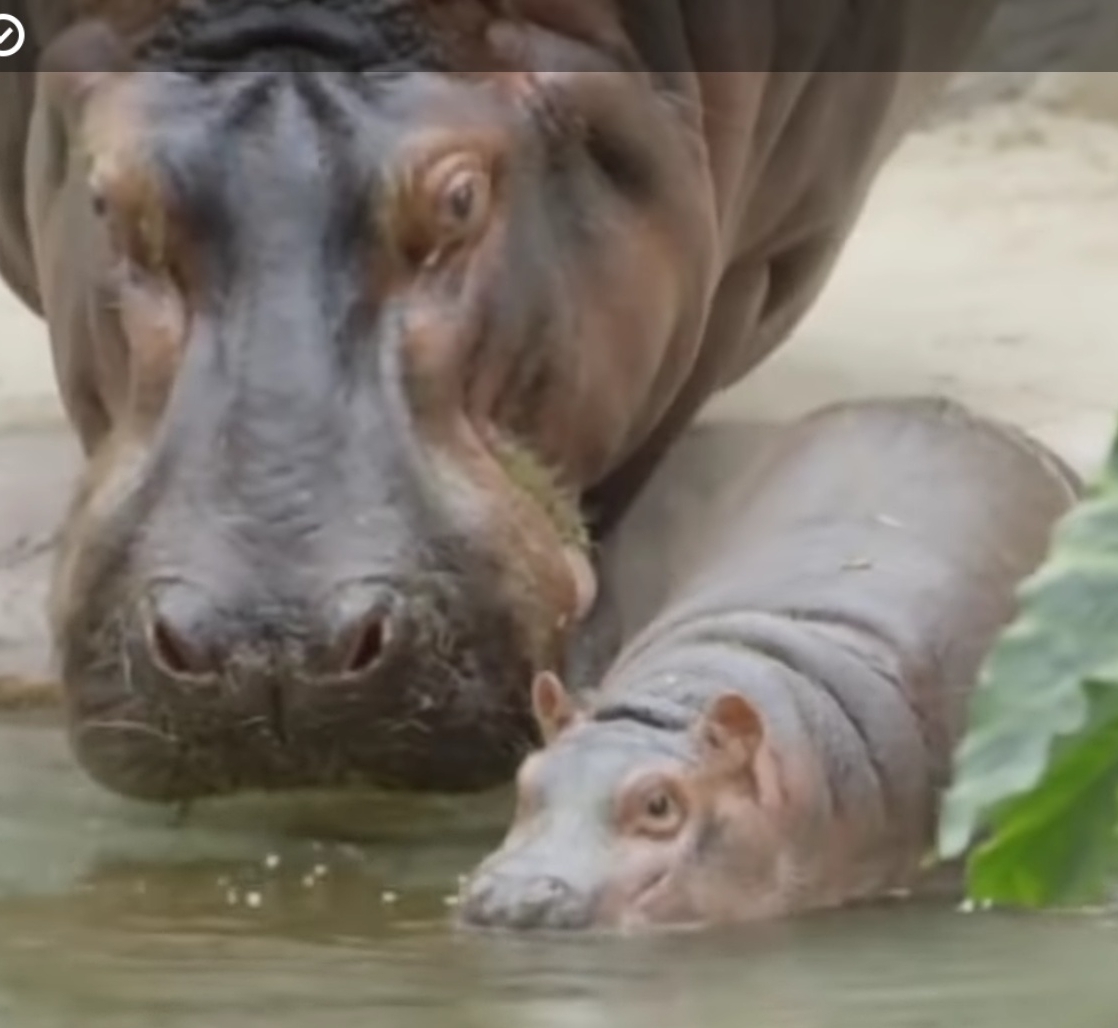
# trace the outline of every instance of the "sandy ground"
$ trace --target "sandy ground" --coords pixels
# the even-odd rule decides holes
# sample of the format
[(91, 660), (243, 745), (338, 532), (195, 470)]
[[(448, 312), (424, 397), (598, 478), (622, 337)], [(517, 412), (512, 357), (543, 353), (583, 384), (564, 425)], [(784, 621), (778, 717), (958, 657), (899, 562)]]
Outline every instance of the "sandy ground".
[(882, 177), (859, 228), (824, 296), (794, 340), (747, 382), (724, 397), (713, 407), (719, 416), (783, 416), (835, 399), (874, 394), (925, 392), (945, 393), (1030, 429), (1087, 473), (1105, 453), (1118, 409), (1118, 342), (1115, 338), (1113, 298), (1118, 278), (1118, 128), (1111, 122), (1063, 115), (1023, 103), (989, 109), (911, 137)]
[(60, 416), (54, 385), (49, 348), (42, 323), (25, 308), (18, 299), (0, 284), (0, 429), (55, 420)]
[[(1104, 454), (1118, 408), (1118, 344), (1113, 340), (1114, 291), (1118, 281), (1118, 123), (1107, 120), (1118, 77), (1104, 74), (1094, 81), (1093, 118), (1055, 112), (1030, 100), (981, 108), (913, 136), (887, 169), (828, 291), (794, 341), (741, 387), (722, 397), (711, 409), (711, 418), (780, 418), (840, 398), (878, 394), (943, 393), (1030, 429), (1088, 474)], [(0, 293), (0, 489), (0, 673), (44, 667), (41, 611), (50, 534), (61, 512), (76, 463), (73, 444), (60, 428), (43, 329), (10, 296)]]

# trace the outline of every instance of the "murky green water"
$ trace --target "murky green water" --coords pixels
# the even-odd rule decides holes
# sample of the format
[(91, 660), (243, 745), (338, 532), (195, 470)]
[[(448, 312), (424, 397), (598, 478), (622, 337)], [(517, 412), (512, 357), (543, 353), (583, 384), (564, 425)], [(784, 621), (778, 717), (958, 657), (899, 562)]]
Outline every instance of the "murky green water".
[(531, 940), (470, 935), (448, 929), (447, 895), (503, 825), (503, 802), (428, 803), (419, 808), (386, 801), (243, 803), (192, 812), (182, 823), (166, 812), (130, 807), (99, 791), (74, 770), (59, 733), (52, 729), (10, 726), (0, 729), (0, 1028), (339, 1028), (345, 1026), (569, 1028), (724, 1028), (1114, 1028), (1118, 1023), (1118, 917), (1087, 916), (1034, 918), (964, 915), (939, 907), (898, 905), (731, 933), (637, 940)]

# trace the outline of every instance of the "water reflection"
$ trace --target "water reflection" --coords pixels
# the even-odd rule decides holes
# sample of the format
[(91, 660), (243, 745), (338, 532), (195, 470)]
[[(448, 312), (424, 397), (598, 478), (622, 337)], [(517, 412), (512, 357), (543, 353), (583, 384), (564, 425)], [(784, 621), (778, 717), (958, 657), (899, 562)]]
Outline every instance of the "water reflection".
[(13, 726), (0, 729), (0, 1024), (5, 1028), (257, 1028), (328, 1028), (356, 1026), (527, 1028), (743, 1028), (1052, 1028), (1112, 1028), (1118, 1021), (1118, 918), (965, 916), (943, 907), (894, 905), (741, 931), (633, 940), (591, 938), (530, 940), (453, 931), (447, 926), (457, 879), (501, 832), (508, 797), (415, 804), (381, 798), (248, 800), (195, 810), (182, 824), (166, 812), (127, 805), (99, 791), (74, 770), (57, 731)]

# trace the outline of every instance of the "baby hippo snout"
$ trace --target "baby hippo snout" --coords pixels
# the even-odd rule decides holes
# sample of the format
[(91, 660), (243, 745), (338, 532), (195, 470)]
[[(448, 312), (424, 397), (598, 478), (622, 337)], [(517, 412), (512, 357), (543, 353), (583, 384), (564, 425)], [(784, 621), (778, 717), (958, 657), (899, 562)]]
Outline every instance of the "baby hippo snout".
[(466, 886), (460, 915), (465, 925), (480, 928), (557, 931), (586, 929), (591, 926), (593, 918), (593, 898), (563, 878), (555, 875), (523, 872), (482, 871)]

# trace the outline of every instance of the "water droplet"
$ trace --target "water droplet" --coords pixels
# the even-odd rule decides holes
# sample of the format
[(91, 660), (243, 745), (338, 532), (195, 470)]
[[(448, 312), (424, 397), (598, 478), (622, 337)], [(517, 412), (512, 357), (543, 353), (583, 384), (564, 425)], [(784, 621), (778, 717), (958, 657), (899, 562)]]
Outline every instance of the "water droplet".
[(249, 891), (245, 897), (245, 901), (248, 907), (252, 909), (258, 909), (262, 906), (263, 900), (261, 893), (254, 891)]
[(392, 891), (386, 891), (382, 893), (381, 899), (383, 904), (390, 905), (395, 904), (398, 900), (398, 895)]
[(273, 854), (268, 854), (265, 860), (265, 867), (269, 870), (273, 871), (279, 868), (281, 864), (281, 858), (279, 854), (271, 853)]

